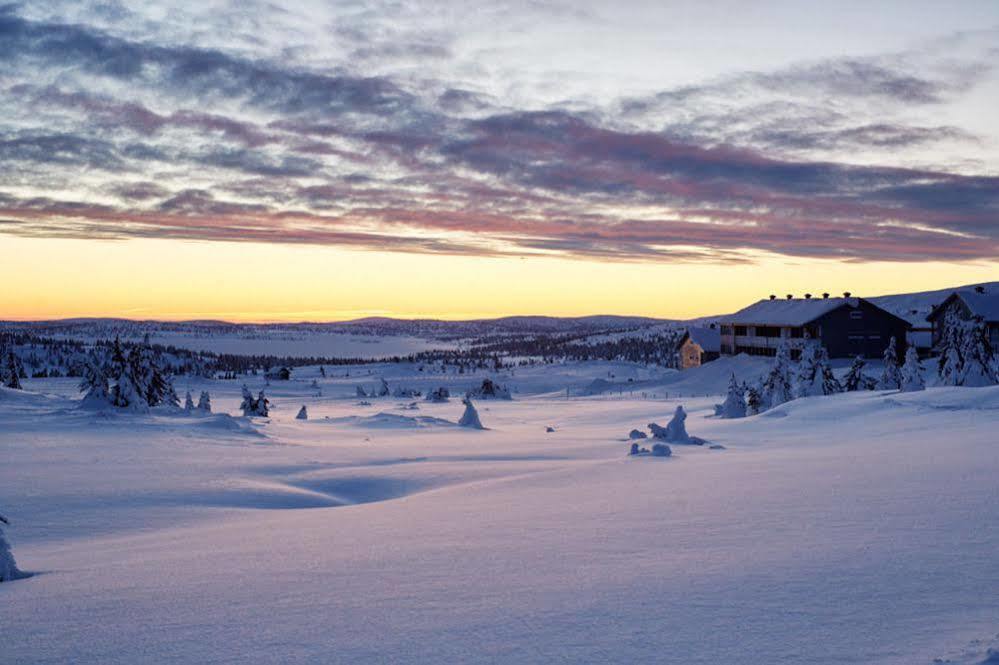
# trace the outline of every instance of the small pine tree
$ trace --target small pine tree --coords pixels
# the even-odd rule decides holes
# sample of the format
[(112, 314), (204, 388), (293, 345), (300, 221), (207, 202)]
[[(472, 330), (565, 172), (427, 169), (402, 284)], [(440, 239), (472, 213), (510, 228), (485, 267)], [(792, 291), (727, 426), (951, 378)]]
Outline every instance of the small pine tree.
[(256, 415), (256, 407), (254, 398), (245, 383), (242, 387), (242, 401), (239, 407), (244, 416)]
[(917, 351), (914, 346), (910, 345), (907, 349), (905, 357), (905, 361), (901, 370), (901, 390), (904, 392), (920, 391), (925, 390), (925, 384), (923, 376), (923, 369), (919, 360)]
[(307, 409), (305, 405), (303, 405), (297, 415), (296, 414), (296, 419), (301, 420), (308, 420), (308, 414)]
[(757, 415), (761, 409), (761, 397), (759, 391), (754, 387), (749, 387), (746, 392), (746, 397), (747, 415)]
[(878, 383), (878, 389), (883, 390), (888, 390), (899, 389), (901, 386), (901, 372), (898, 363), (896, 347), (896, 338), (892, 336), (888, 346), (885, 350), (883, 357), (884, 367), (882, 375)]
[(484, 429), (479, 417), (478, 413), (473, 404), (470, 397), (466, 397), (462, 401), (466, 408), (458, 422), (459, 426), (476, 429)]
[(730, 379), (727, 396), (722, 406), (722, 417), (727, 418), (742, 418), (746, 416), (747, 408), (743, 387), (737, 381), (733, 372)]
[(200, 395), (199, 400), (197, 405), (197, 409), (205, 413), (211, 413), (212, 409), (211, 404), (211, 400), (208, 391), (202, 391)]
[(191, 413), (195, 408), (192, 396), (189, 390), (188, 392), (187, 390), (185, 398), (184, 409), (187, 413)]
[(263, 390), (260, 390), (255, 405), (256, 415), (264, 417), (269, 416), (269, 409), (270, 403), (268, 399), (266, 398)]
[(960, 385), (976, 387), (995, 385), (999, 379), (995, 374), (992, 349), (988, 336), (987, 326), (979, 317), (967, 323), (964, 329), (961, 350), (963, 365)]
[(761, 387), (761, 403), (764, 408), (772, 408), (793, 399), (791, 376), (791, 369), (789, 352), (785, 343), (781, 343), (777, 349), (773, 364)]
[(843, 390), (842, 384), (835, 378), (827, 351), (824, 346), (819, 346), (816, 357), (817, 373), (820, 385), (821, 395), (830, 395), (844, 391)]
[(938, 367), (939, 385), (954, 386), (960, 385), (963, 373), (964, 367), (961, 351), (963, 332), (963, 325), (952, 309), (944, 315), (943, 328), (937, 348), (939, 354)]
[(869, 377), (864, 374), (864, 370), (866, 363), (862, 356), (857, 356), (854, 360), (843, 382), (843, 389), (848, 392), (871, 389), (873, 382)]
[(101, 363), (95, 356), (91, 356), (84, 367), (82, 379), (78, 388), (85, 393), (82, 403), (89, 406), (102, 406), (109, 405), (111, 401), (108, 378)]
[(4, 532), (4, 526), (9, 525), (9, 522), (4, 516), (0, 515), (0, 583), (7, 581), (13, 581), (25, 576), (18, 568), (12, 553), (10, 544), (6, 539)]
[(25, 372), (18, 356), (14, 353), (13, 349), (8, 349), (4, 363), (5, 367), (3, 384), (8, 388), (21, 390), (22, 386), (20, 379)]

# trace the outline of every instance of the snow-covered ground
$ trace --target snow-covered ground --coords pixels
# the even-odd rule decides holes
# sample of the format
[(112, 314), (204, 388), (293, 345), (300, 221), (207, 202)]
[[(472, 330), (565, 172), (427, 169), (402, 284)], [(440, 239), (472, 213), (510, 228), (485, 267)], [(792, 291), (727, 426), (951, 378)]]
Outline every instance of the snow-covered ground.
[[(456, 427), (464, 407), (456, 397), (441, 405), (412, 399), (353, 397), (356, 384), (426, 389), (446, 384), (455, 396), (491, 374), (434, 375), (405, 364), (330, 368), (326, 379), (309, 367), (265, 388), (274, 406), (269, 419), (236, 417), (241, 381), (177, 380), (178, 391), (210, 390), (216, 415), (102, 414), (77, 410), (74, 380), (26, 379), (24, 392), (0, 389), (0, 511), (12, 521), (6, 532), (21, 568), (36, 575), (0, 586), (0, 663), (654, 662), (691, 664), (746, 663), (986, 663), (999, 641), (999, 388), (932, 388), (922, 393), (863, 392), (797, 400), (746, 420), (718, 420), (711, 415), (733, 369), (743, 381), (765, 370), (767, 362), (742, 356), (681, 373), (618, 363), (596, 362), (525, 368), (494, 378), (514, 389), (514, 400), (476, 401), (483, 431)], [(668, 420), (678, 403), (688, 411), (687, 431), (717, 446), (674, 446), (671, 458), (627, 457), (629, 430)], [(596, 378), (614, 388), (583, 397)], [(247, 384), (255, 393), (265, 382), (254, 376)], [(310, 420), (294, 418), (304, 404)]]

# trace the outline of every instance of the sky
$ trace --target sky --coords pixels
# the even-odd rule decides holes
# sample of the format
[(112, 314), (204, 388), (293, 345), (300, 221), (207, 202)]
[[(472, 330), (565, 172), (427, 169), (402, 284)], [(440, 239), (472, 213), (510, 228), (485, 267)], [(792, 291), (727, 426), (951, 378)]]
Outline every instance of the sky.
[(850, 292), (874, 296), (999, 279), (999, 2), (752, 2), (409, 2), (401, 0), (277, 3), (254, 0), (185, 2), (39, 1), (0, 4), (0, 251), (13, 288), (0, 290), (0, 319), (42, 319), (84, 316), (251, 321), (339, 320), (373, 315), (459, 319), (518, 314), (579, 315), (605, 313), (684, 318), (731, 311), (771, 293)]

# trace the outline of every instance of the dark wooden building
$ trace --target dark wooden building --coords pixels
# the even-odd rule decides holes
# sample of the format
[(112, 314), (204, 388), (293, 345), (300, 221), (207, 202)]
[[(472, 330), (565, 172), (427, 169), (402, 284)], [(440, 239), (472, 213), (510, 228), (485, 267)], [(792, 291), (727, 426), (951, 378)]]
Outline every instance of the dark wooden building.
[(782, 342), (787, 344), (793, 358), (797, 358), (806, 339), (817, 339), (825, 346), (831, 358), (847, 358), (861, 356), (868, 358), (880, 358), (892, 337), (896, 339), (897, 357), (902, 358), (906, 349), (906, 334), (910, 327), (910, 322), (861, 298), (847, 296), (833, 298), (826, 295), (819, 298), (794, 298), (762, 300), (732, 315), (723, 318), (721, 328), (721, 354), (726, 355), (744, 353), (752, 355), (773, 356)]
[(937, 347), (944, 328), (944, 320), (947, 313), (952, 312), (961, 320), (981, 319), (985, 324), (988, 331), (990, 344), (994, 352), (999, 353), (999, 292), (991, 292), (980, 286), (973, 289), (954, 292), (941, 303), (927, 316), (927, 320), (932, 324), (933, 348)]

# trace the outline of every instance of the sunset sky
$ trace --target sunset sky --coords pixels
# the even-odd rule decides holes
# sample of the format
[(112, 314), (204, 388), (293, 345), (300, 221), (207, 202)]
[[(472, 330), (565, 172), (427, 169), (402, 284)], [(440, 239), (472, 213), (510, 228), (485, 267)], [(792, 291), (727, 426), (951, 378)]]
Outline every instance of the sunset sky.
[(171, 319), (218, 318), (241, 321), (334, 320), (371, 316), (470, 318), (522, 314), (576, 315), (606, 313), (683, 317), (729, 312), (770, 293), (834, 292), (879, 295), (999, 279), (999, 2), (646, 2), (259, 2), (255, 0), (139, 3), (75, 1), (0, 4), (0, 237), (6, 288), (0, 289), (0, 320), (110, 316)]

